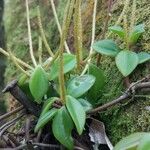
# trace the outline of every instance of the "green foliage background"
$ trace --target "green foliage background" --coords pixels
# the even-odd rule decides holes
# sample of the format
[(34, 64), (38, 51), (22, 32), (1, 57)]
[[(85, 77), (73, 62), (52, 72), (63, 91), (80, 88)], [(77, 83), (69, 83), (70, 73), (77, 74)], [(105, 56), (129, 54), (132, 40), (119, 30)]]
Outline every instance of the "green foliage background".
[[(100, 120), (104, 122), (106, 126), (107, 132), (113, 143), (118, 142), (121, 138), (134, 132), (141, 131), (150, 131), (150, 113), (144, 109), (146, 106), (150, 105), (150, 101), (148, 100), (139, 98), (134, 101), (119, 105), (110, 110), (106, 111), (99, 115)], [(7, 44), (14, 53), (20, 58), (30, 63), (29, 49), (28, 45), (27, 26), (26, 21), (25, 4), (25, 0), (5, 0), (5, 23), (7, 39)], [(100, 101), (100, 104), (102, 104), (112, 100), (120, 95), (124, 88), (122, 84), (122, 77), (115, 65), (114, 61), (107, 57), (102, 57), (101, 67), (105, 72), (107, 80), (107, 84), (104, 91), (104, 95)], [(59, 35), (55, 21), (53, 17), (52, 10), (49, 3), (49, 0), (40, 0), (40, 6), (43, 26), (51, 48), (54, 50), (57, 50), (59, 39)], [(135, 47), (135, 51), (145, 50), (150, 52), (150, 5), (149, 1), (145, 0), (137, 0), (137, 10), (136, 12), (137, 24), (144, 23), (146, 32), (143, 35), (139, 43)], [(83, 36), (84, 46), (85, 52), (89, 50), (91, 35), (92, 9), (93, 11), (93, 0), (83, 0), (82, 12), (83, 18), (82, 17), (83, 27)], [(38, 28), (36, 8), (37, 4), (34, 0), (30, 0), (30, 13), (34, 51), (37, 57), (38, 38), (39, 32)], [(97, 16), (96, 35), (96, 39), (100, 39), (104, 24), (104, 21), (106, 17), (106, 7), (105, 0), (99, 0), (98, 3)], [(135, 81), (143, 77), (150, 72), (150, 63), (146, 63), (138, 67), (135, 71), (131, 76), (131, 80)], [(123, 8), (124, 0), (117, 0), (117, 2), (114, 6), (112, 12), (112, 17), (110, 21), (109, 26), (114, 25), (118, 18)], [(5, 81), (7, 82), (13, 79), (20, 74), (13, 64), (8, 61), (8, 65), (5, 74)], [(61, 23), (63, 16), (67, 0), (56, 0), (57, 10), (58, 15)], [(73, 40), (72, 33), (73, 29), (71, 25), (68, 40), (69, 46), (73, 51)], [(130, 8), (127, 15), (128, 17), (130, 13)], [(47, 54), (45, 51), (45, 57)]]

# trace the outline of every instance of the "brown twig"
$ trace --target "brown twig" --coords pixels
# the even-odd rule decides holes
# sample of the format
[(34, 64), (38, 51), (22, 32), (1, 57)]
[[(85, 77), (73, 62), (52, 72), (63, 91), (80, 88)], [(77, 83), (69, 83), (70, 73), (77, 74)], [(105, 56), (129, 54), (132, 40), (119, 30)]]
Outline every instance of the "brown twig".
[(148, 76), (132, 84), (131, 85), (124, 93), (123, 95), (122, 95), (118, 98), (112, 101), (105, 104), (94, 109), (90, 110), (86, 113), (91, 114), (92, 114), (96, 113), (101, 112), (119, 103), (129, 98), (130, 98), (135, 94), (136, 90), (140, 90), (144, 88), (150, 88), (150, 82), (143, 82), (141, 81), (146, 81), (150, 76)]
[(21, 106), (17, 108), (16, 109), (5, 114), (1, 116), (0, 117), (0, 122), (5, 119), (8, 118), (13, 115), (17, 113), (22, 110), (24, 110), (23, 107), (24, 106)]
[(15, 118), (6, 123), (0, 127), (0, 138), (6, 130), (11, 126), (17, 122), (15, 121), (18, 121), (21, 117), (25, 115), (23, 112), (22, 114)]

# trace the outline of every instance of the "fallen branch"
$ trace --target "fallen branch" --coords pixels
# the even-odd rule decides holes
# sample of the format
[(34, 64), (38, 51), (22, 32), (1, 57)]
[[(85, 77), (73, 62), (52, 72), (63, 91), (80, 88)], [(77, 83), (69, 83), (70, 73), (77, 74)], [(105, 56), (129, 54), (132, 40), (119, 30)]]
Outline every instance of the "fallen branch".
[(10, 92), (14, 97), (16, 99), (23, 105), (26, 110), (27, 110), (32, 114), (37, 117), (39, 117), (41, 109), (41, 106), (29, 99), (25, 94), (19, 87), (17, 83), (17, 80), (14, 80), (8, 84), (3, 91), (3, 93)]
[[(150, 88), (150, 83), (149, 78), (150, 80), (150, 75), (149, 75), (144, 78), (136, 82), (131, 84), (129, 88), (122, 94), (124, 95), (122, 95), (118, 98), (114, 100), (103, 105), (88, 111), (87, 113), (89, 114), (93, 114), (104, 111), (113, 106), (127, 99), (131, 98), (136, 94), (134, 93), (138, 90)], [(146, 81), (148, 82), (145, 82)]]

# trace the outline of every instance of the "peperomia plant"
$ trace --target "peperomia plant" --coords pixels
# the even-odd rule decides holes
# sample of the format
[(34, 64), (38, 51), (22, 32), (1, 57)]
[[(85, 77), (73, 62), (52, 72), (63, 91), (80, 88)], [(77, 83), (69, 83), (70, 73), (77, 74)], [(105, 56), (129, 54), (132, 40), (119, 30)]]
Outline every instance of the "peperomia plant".
[(137, 65), (145, 62), (149, 60), (150, 60), (150, 54), (146, 52), (143, 51), (139, 53), (134, 52), (132, 48), (132, 44), (133, 46), (138, 40), (140, 36), (144, 31), (144, 26), (143, 24), (139, 24), (139, 25), (134, 26), (131, 32), (129, 33), (126, 32), (123, 28), (119, 26), (115, 26), (109, 27), (109, 30), (114, 33), (118, 35), (125, 43), (126, 41), (128, 46), (127, 46), (122, 49), (111, 39), (106, 39), (98, 41), (93, 44), (93, 49), (97, 52), (103, 55), (106, 55), (111, 57), (115, 57), (116, 66), (117, 66), (122, 75), (126, 77), (127, 76), (133, 72), (133, 71), (137, 66)]
[[(15, 57), (10, 50), (7, 52), (1, 49), (0, 50), (3, 54), (11, 58), (14, 63), (23, 73), (18, 80), (18, 84), (20, 88), (25, 94), (29, 100), (33, 101), (37, 105), (43, 106), (34, 131), (36, 133), (43, 130), (46, 126), (52, 126), (51, 130), (56, 139), (68, 149), (71, 150), (74, 148), (74, 141), (72, 131), (77, 132), (80, 136), (84, 131), (87, 112), (97, 105), (98, 102), (102, 95), (105, 84), (105, 76), (103, 71), (93, 63), (91, 61), (93, 54), (93, 49), (97, 52), (111, 57), (115, 57), (117, 67), (124, 76), (128, 76), (136, 67), (137, 65), (150, 60), (150, 54), (144, 52), (136, 53), (130, 50), (131, 46), (136, 43), (141, 34), (144, 32), (144, 28), (143, 24), (138, 25), (133, 28), (131, 33), (127, 33), (124, 29), (119, 26), (110, 27), (109, 30), (116, 34), (127, 43), (127, 47), (121, 50), (113, 40), (109, 39), (102, 40), (94, 43), (96, 10), (96, 1), (94, 2), (92, 36), (90, 51), (88, 56), (83, 60), (82, 36), (81, 11), (81, 0), (68, 0), (62, 29), (60, 28), (53, 0), (50, 0), (54, 14), (60, 33), (60, 44), (58, 50), (54, 53), (49, 46), (42, 26), (39, 8), (38, 6), (38, 19), (40, 32), (41, 34), (39, 38), (39, 60), (38, 64), (34, 55), (32, 45), (31, 31), (29, 15), (28, 0), (26, 0), (27, 19), (28, 27), (28, 33), (31, 59), (34, 66), (32, 66)], [(66, 38), (73, 13), (74, 9), (74, 31), (75, 55), (70, 51), (66, 41)], [(50, 56), (44, 61), (42, 61), (42, 40)], [(100, 128), (101, 132), (106, 136), (104, 132), (104, 125), (99, 126), (95, 125), (92, 128)], [(96, 142), (98, 150), (98, 146), (104, 139), (101, 140), (101, 135), (98, 140), (93, 138)], [(114, 149), (119, 150), (119, 143)], [(121, 144), (121, 148), (125, 146)], [(64, 52), (64, 47), (67, 52)], [(25, 71), (23, 67), (27, 69)]]

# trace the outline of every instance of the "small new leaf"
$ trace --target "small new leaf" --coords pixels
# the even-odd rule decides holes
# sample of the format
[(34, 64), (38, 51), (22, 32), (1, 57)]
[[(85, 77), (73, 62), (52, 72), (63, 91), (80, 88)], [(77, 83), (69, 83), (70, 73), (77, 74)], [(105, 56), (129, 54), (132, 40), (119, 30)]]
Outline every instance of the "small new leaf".
[(85, 111), (83, 107), (78, 100), (77, 100), (71, 96), (67, 96), (66, 101), (66, 106), (69, 112), (69, 113), (71, 116), (75, 124), (77, 130), (80, 136), (82, 133), (84, 128), (86, 117)]
[(125, 32), (122, 27), (118, 26), (111, 26), (113, 27), (109, 27), (109, 30), (118, 35), (119, 37), (124, 38), (125, 34)]
[(62, 144), (70, 150), (73, 150), (74, 142), (73, 144), (73, 139), (71, 135), (72, 130), (74, 126), (73, 122), (65, 106), (63, 106), (57, 113), (53, 120), (52, 127), (53, 133), (56, 139)]
[(138, 56), (135, 52), (130, 51), (126, 50), (122, 51), (116, 56), (116, 64), (119, 70), (122, 74), (122, 75), (126, 77), (127, 76), (131, 73), (132, 73), (134, 69), (135, 69), (138, 64), (139, 61)]
[(81, 96), (90, 89), (93, 85), (95, 81), (95, 77), (91, 75), (81, 75), (83, 76), (78, 76), (72, 79), (68, 82), (67, 89), (67, 94), (72, 96), (76, 98), (80, 97)]
[(42, 67), (41, 66), (37, 66), (32, 74), (30, 79), (29, 82), (29, 87), (32, 95), (37, 103), (41, 103), (42, 102), (42, 98), (46, 93), (48, 89), (49, 83), (46, 73)]
[(140, 52), (139, 54), (138, 52), (139, 64), (141, 64), (145, 62), (150, 60), (150, 54), (145, 52)]
[(140, 36), (145, 30), (144, 29), (144, 24), (140, 24), (134, 27), (132, 32), (131, 33), (129, 37), (129, 43), (132, 44), (136, 43)]
[(120, 49), (119, 48), (114, 41), (109, 39), (104, 39), (106, 40), (101, 40), (94, 43), (93, 46), (92, 46), (95, 51), (101, 54), (104, 54), (105, 55), (114, 57), (119, 53)]

